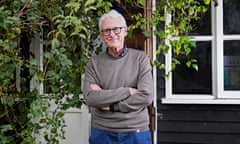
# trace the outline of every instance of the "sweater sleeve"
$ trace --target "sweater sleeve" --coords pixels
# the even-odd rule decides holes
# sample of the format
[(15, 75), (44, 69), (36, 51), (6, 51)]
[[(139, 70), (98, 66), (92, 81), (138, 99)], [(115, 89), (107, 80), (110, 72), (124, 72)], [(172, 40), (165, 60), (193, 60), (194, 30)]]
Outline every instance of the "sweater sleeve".
[(93, 61), (94, 60), (90, 59), (86, 66), (84, 79), (83, 84), (83, 95), (87, 105), (98, 108), (105, 106), (109, 106), (110, 104), (118, 102), (129, 97), (130, 95), (129, 88), (125, 87), (121, 87), (114, 89), (108, 89), (96, 90), (92, 90), (90, 86), (91, 84), (95, 84), (99, 85), (99, 81), (96, 74), (93, 63)]
[(152, 67), (150, 61), (146, 54), (144, 53), (140, 59), (139, 68), (139, 73), (137, 83), (137, 88), (138, 92), (135, 94), (128, 97), (127, 99), (120, 101), (116, 104), (114, 104), (114, 110), (116, 111), (125, 112), (129, 112), (134, 111), (145, 108), (146, 107), (152, 103), (153, 99), (153, 86)]

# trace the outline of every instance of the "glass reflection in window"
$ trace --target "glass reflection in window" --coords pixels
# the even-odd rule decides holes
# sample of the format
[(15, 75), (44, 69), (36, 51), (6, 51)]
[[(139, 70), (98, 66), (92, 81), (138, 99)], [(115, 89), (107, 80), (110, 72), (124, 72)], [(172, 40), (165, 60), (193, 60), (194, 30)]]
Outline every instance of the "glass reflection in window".
[(224, 89), (227, 90), (240, 90), (240, 41), (225, 41), (224, 44)]
[(223, 9), (224, 25), (224, 34), (240, 34), (240, 1), (238, 0), (224, 0), (223, 3)]

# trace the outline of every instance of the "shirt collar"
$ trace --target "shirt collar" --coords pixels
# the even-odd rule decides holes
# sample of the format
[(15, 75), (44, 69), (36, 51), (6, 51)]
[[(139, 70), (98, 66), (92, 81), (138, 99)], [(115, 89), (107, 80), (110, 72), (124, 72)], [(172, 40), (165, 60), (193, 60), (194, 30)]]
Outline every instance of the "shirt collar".
[(125, 46), (122, 52), (119, 56), (120, 57), (122, 57), (126, 55), (128, 51), (128, 48), (126, 47)]
[[(122, 52), (120, 53), (119, 58), (122, 57), (123, 57), (127, 54), (128, 50), (128, 48), (126, 47), (124, 47)], [(108, 51), (108, 47), (107, 49), (107, 53), (110, 55)]]

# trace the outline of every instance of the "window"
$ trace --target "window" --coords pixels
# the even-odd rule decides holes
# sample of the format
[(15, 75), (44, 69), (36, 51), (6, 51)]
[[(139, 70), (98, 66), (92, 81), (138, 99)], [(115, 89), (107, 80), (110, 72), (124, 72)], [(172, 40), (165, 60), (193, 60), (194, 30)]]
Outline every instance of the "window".
[(240, 90), (240, 51), (239, 47), (240, 45), (240, 41), (230, 40), (226, 40), (228, 41), (224, 41), (224, 90), (231, 91)]
[(173, 89), (173, 94), (212, 94), (212, 88), (211, 84), (212, 80), (211, 71), (211, 42), (207, 41), (196, 42), (197, 46), (194, 48), (190, 56), (198, 60), (198, 65), (199, 69), (197, 72), (196, 70), (192, 68), (188, 68), (185, 64), (187, 60), (186, 61), (186, 57), (182, 58), (180, 57), (178, 58), (180, 61), (182, 65), (177, 67), (173, 73), (172, 75), (173, 81), (173, 86), (172, 91)]
[[(200, 22), (194, 23), (195, 29), (191, 32), (189, 34), (196, 43), (196, 47), (191, 54), (192, 57), (198, 60), (199, 71), (196, 71), (183, 65), (182, 65), (175, 70), (171, 75), (169, 79), (165, 80), (165, 95), (161, 102), (166, 103), (185, 103), (208, 104), (240, 104), (240, 28), (240, 0), (219, 0), (218, 6), (211, 5), (207, 13), (202, 18)], [(165, 56), (166, 64), (170, 68), (171, 54)], [(179, 58), (183, 64), (185, 59), (180, 57)]]

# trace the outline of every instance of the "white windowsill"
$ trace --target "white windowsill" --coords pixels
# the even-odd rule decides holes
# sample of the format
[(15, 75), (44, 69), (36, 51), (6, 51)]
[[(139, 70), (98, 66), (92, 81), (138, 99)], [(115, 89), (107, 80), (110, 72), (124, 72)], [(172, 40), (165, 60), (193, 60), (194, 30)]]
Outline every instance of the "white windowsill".
[(162, 100), (162, 104), (227, 104), (231, 105), (238, 104), (240, 105), (240, 99), (222, 99), (224, 98), (220, 99), (184, 99), (180, 98), (182, 99), (178, 98), (162, 98), (164, 99), (160, 99)]

